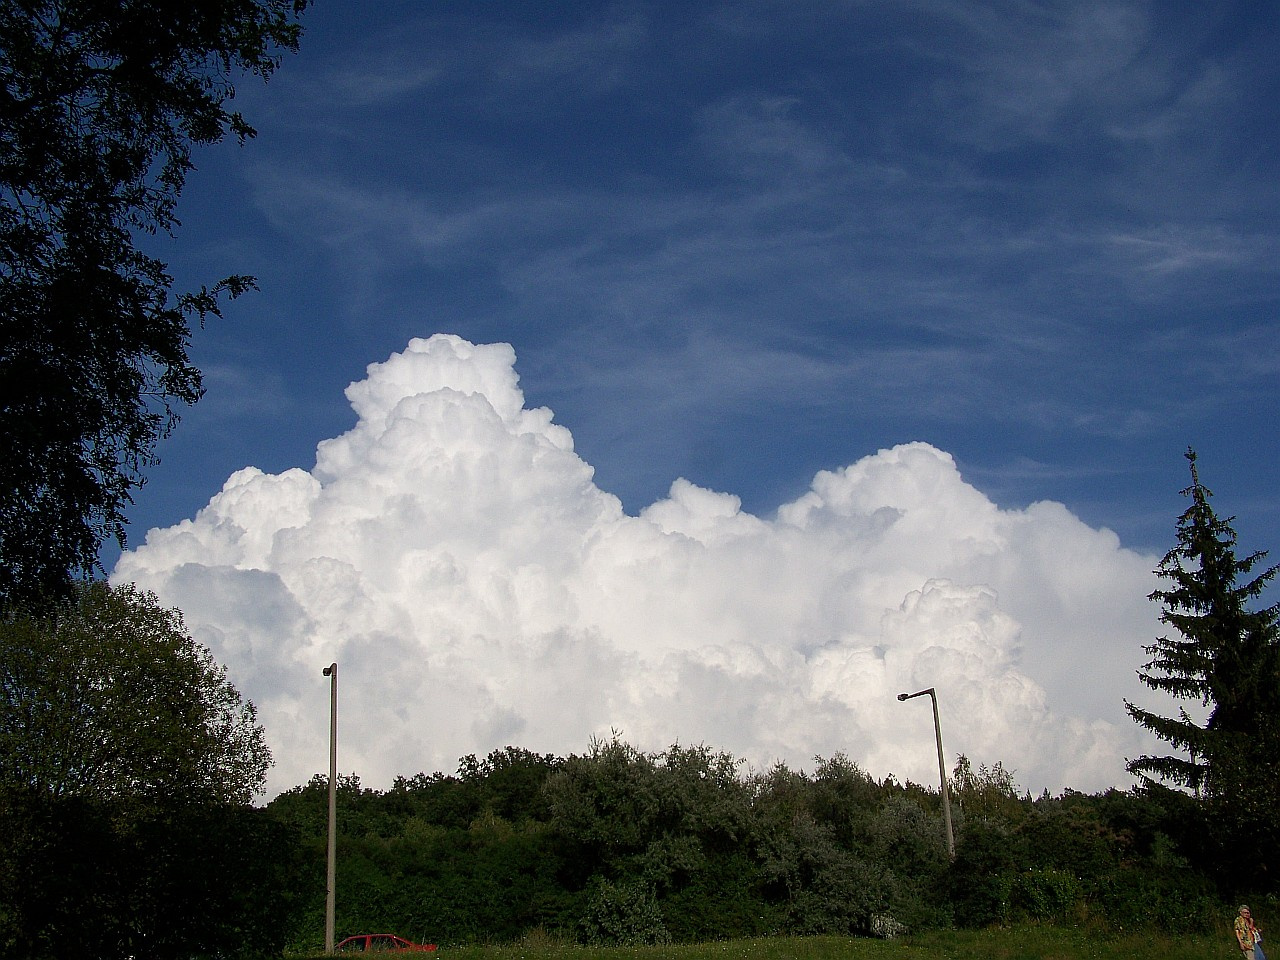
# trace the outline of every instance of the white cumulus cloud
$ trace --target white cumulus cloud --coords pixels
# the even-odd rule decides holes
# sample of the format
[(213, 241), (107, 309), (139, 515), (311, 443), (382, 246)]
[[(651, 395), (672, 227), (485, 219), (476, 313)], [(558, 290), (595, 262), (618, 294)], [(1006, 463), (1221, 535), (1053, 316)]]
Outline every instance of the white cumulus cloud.
[(810, 491), (766, 518), (743, 512), (738, 497), (675, 478), (668, 497), (629, 517), (574, 451), (572, 436), (545, 408), (526, 409), (511, 347), (440, 335), (413, 341), (346, 390), (359, 421), (348, 433), (319, 443), (314, 468), (269, 475), (251, 466), (234, 473), (196, 518), (149, 532), (143, 545), (121, 557), (112, 579), (134, 581), (183, 611), (192, 634), (209, 648), (258, 707), (276, 758), (269, 795), (327, 769), (329, 699), (322, 666), (339, 662), (339, 767), (383, 788), (397, 775), (454, 769), (458, 757), (513, 745), (565, 755), (614, 730), (641, 750), (697, 742), (733, 752), (760, 769), (777, 760), (808, 769), (814, 757), (844, 752), (873, 774), (936, 783), (936, 753), (927, 698), (899, 703), (895, 694), (936, 687), (949, 764), (962, 752), (978, 763), (1002, 762), (1027, 789), (1092, 789), (1127, 783), (1122, 761), (1151, 748), (1124, 714), (1122, 699), (1140, 696), (1134, 670), (1158, 628), (1148, 595), (1156, 558), (1125, 549), (1110, 531), (1091, 529), (1058, 503), (1004, 510), (963, 480), (951, 455), (924, 443), (906, 443), (814, 477)]

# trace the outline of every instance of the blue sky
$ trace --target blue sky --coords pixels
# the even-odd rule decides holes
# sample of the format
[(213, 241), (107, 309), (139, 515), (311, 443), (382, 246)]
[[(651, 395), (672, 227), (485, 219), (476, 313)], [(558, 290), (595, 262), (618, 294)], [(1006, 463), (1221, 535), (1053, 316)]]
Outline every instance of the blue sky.
[(1280, 299), (1280, 6), (1247, 2), (983, 2), (963, 0), (489, 3), (323, 0), (305, 15), (302, 48), (267, 86), (244, 81), (236, 101), (260, 136), (201, 153), (179, 210), (185, 224), (163, 253), (185, 286), (250, 272), (262, 286), (195, 334), (192, 351), (209, 391), (168, 442), (132, 512), (131, 541), (195, 515), (233, 472), (249, 464), (271, 474), (314, 464), (316, 445), (356, 424), (343, 389), (415, 338), (451, 332), (474, 344), (511, 343), (528, 407), (549, 406), (604, 490), (633, 516), (666, 495), (675, 478), (741, 498), (743, 510), (765, 518), (805, 493), (818, 470), (835, 470), (898, 444), (921, 440), (952, 455), (964, 480), (1008, 511), (1055, 500), (1090, 527), (1113, 529), (1124, 547), (1156, 556), (1171, 546), (1190, 444), (1222, 515), (1236, 514), (1242, 549), (1280, 549), (1280, 341), (1274, 316)]
[(1241, 540), (1252, 549), (1280, 547), (1277, 367), (1280, 9), (1252, 3), (1123, 3), (819, 2), (478, 4), (326, 1), (306, 13), (303, 47), (267, 86), (243, 82), (237, 103), (261, 133), (252, 144), (201, 153), (181, 210), (185, 225), (166, 253), (181, 283), (198, 284), (234, 271), (256, 274), (262, 287), (194, 337), (210, 392), (168, 443), (133, 511), (133, 537), (193, 513), (235, 468), (310, 466), (315, 444), (353, 422), (341, 390), (412, 337), (452, 331), (475, 342), (511, 342), (530, 404), (551, 406), (604, 486), (634, 512), (661, 495), (676, 476), (742, 496), (745, 507), (765, 514), (803, 490), (813, 474), (902, 441), (925, 440), (954, 454), (965, 477), (1004, 506), (1052, 498), (1139, 548), (1167, 548), (1186, 475), (1181, 451), (1194, 444), (1221, 511), (1238, 515)]

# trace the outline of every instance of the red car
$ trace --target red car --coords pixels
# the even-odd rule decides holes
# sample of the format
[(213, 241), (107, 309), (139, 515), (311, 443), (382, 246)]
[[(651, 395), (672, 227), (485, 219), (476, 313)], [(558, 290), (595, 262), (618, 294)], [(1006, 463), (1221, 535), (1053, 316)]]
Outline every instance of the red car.
[(334, 953), (354, 953), (367, 952), (371, 953), (410, 952), (434, 952), (438, 947), (434, 944), (418, 944), (390, 934), (375, 934), (348, 937), (335, 945)]

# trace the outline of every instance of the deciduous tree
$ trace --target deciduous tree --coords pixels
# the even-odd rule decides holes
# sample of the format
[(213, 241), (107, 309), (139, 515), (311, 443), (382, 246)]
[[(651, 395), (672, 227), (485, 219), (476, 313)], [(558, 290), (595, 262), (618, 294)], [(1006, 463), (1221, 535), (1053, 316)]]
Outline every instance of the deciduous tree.
[(189, 638), (178, 610), (162, 608), (154, 596), (127, 585), (112, 588), (100, 581), (80, 586), (75, 604), (39, 615), (9, 615), (0, 621), (0, 784), (56, 798), (77, 797), (96, 802), (127, 803), (142, 807), (183, 799), (246, 803), (262, 788), (271, 757), (251, 703), (245, 702), (208, 651)]
[(194, 292), (174, 295), (167, 266), (139, 243), (146, 235), (172, 233), (178, 224), (175, 204), (193, 163), (192, 146), (216, 143), (229, 132), (243, 142), (255, 133), (239, 113), (226, 109), (240, 73), (269, 78), (283, 53), (297, 48), (302, 0), (0, 0), (0, 432), (6, 454), (0, 458), (0, 605), (66, 592), (72, 579), (93, 572), (99, 547), (109, 537), (124, 543), (125, 510), (182, 406), (202, 396), (201, 376), (188, 357), (191, 319), (218, 313), (220, 294), (239, 295), (253, 279), (236, 275)]
[(270, 756), (251, 703), (245, 702), (211, 655), (187, 634), (180, 614), (133, 587), (91, 582), (78, 585), (73, 603), (29, 616), (10, 610), (0, 618), (0, 859), (12, 868), (0, 873), (0, 953), (36, 957), (246, 955), (282, 947), (288, 928), (297, 851), (289, 831), (247, 803), (262, 788)]

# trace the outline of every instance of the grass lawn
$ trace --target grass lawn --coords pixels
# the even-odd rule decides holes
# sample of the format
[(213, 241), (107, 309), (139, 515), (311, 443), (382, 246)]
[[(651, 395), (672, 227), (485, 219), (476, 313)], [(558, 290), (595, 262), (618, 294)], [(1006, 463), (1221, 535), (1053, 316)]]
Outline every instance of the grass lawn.
[(1239, 953), (1228, 929), (1219, 937), (1178, 937), (1143, 934), (1110, 934), (1070, 928), (1023, 926), (997, 930), (975, 931), (931, 931), (893, 941), (836, 937), (768, 938), (658, 947), (598, 948), (567, 946), (554, 941), (531, 939), (517, 945), (451, 947), (440, 950), (441, 960), (733, 960), (759, 958), (770, 960), (1237, 960)]

